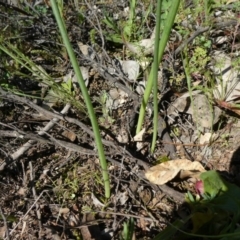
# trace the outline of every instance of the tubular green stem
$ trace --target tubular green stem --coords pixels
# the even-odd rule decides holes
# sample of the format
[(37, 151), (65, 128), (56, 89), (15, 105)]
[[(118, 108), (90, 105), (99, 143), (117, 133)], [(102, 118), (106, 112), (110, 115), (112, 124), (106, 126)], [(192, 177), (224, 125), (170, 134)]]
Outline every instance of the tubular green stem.
[(158, 91), (158, 69), (159, 65), (158, 61), (159, 43), (159, 41), (157, 37), (156, 36), (159, 36), (160, 34), (161, 22), (161, 10), (162, 0), (158, 0), (157, 5), (157, 13), (156, 15), (158, 20), (156, 24), (155, 36), (154, 51), (154, 61), (152, 66), (153, 70), (153, 87), (154, 107), (153, 126), (153, 135), (151, 149), (151, 153), (153, 153), (155, 148), (157, 138), (158, 126), (158, 101), (157, 97)]
[(93, 130), (95, 137), (96, 144), (98, 151), (101, 166), (105, 189), (105, 197), (108, 198), (110, 197), (110, 185), (108, 172), (107, 168), (107, 164), (103, 147), (97, 121), (92, 104), (90, 97), (83, 78), (76, 58), (69, 40), (66, 29), (65, 25), (62, 18), (61, 17), (56, 0), (50, 0), (53, 11), (54, 14), (61, 34), (63, 41), (68, 53), (71, 62), (79, 83), (85, 103), (86, 103), (87, 108), (91, 122)]
[[(158, 62), (158, 66), (160, 64), (167, 42), (168, 41), (172, 26), (179, 6), (180, 0), (175, 0), (172, 4), (167, 17), (164, 28), (161, 38), (159, 42)], [(146, 107), (153, 85), (153, 68), (151, 68), (150, 74), (144, 94), (141, 105), (140, 110), (137, 127), (136, 133), (139, 133), (141, 129), (143, 122), (145, 114)], [(157, 34), (155, 37), (158, 38)]]

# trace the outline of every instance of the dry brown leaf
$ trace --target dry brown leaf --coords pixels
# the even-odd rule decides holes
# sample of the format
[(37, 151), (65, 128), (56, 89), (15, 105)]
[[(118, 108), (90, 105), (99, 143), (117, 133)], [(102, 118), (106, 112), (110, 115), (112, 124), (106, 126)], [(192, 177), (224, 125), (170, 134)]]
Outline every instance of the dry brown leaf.
[(178, 173), (178, 178), (181, 179), (190, 178), (194, 179), (198, 179), (200, 178), (200, 174), (203, 172), (196, 171), (198, 172), (194, 171), (184, 170), (180, 170), (179, 175)]
[(70, 211), (70, 209), (68, 208), (60, 208), (59, 210), (59, 214), (68, 214)]
[(1, 227), (0, 228), (0, 238), (4, 238), (5, 236), (6, 228), (7, 227), (3, 226)]
[[(237, 114), (238, 115), (240, 115), (240, 109), (237, 104), (231, 103), (232, 102), (223, 101), (216, 99), (215, 98), (215, 102), (219, 105), (219, 107), (230, 110), (231, 111)], [(238, 93), (237, 98), (239, 95)]]
[(84, 240), (93, 240), (93, 237), (92, 239), (91, 234), (88, 227), (86, 226), (84, 226), (80, 229), (81, 233), (81, 234)]
[(148, 169), (145, 173), (145, 177), (151, 182), (155, 184), (162, 185), (168, 182), (176, 177), (181, 170), (199, 172), (204, 172), (205, 170), (202, 165), (198, 162), (193, 162), (187, 159), (177, 159), (171, 161), (165, 162), (152, 167)]
[(143, 217), (140, 217), (139, 222), (140, 228), (144, 231), (148, 230), (147, 229), (147, 223)]
[(74, 132), (65, 130), (62, 134), (63, 136), (67, 138), (73, 142), (75, 141), (77, 136), (76, 135)]

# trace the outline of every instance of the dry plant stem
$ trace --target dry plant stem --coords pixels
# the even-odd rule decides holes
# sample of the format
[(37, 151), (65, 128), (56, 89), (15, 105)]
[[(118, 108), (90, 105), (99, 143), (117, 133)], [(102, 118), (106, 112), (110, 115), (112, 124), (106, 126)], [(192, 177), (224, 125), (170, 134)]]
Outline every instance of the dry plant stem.
[[(89, 221), (87, 221), (83, 224), (77, 226), (71, 227), (73, 226), (68, 226), (68, 229), (80, 229), (88, 226), (92, 226), (100, 222), (105, 223), (111, 219), (109, 218), (103, 218), (101, 219), (97, 219)], [(113, 215), (120, 216), (124, 216), (128, 218), (142, 219), (146, 221), (153, 222), (155, 222), (150, 218), (145, 217), (139, 216), (141, 217), (129, 214), (120, 213), (106, 212), (96, 211), (98, 212), (88, 212), (91, 213), (100, 213)], [(168, 223), (169, 222), (165, 222), (157, 220), (156, 223), (160, 224), (159, 223), (167, 225)], [(64, 228), (65, 226), (54, 222), (54, 225), (59, 227)]]
[(13, 131), (7, 130), (0, 130), (0, 135), (3, 137), (17, 137), (17, 138), (21, 137), (21, 134), (17, 133), (19, 132), (14, 130)]
[[(165, 122), (161, 115), (158, 115), (158, 134), (159, 138), (163, 140), (163, 141), (172, 142), (172, 140), (168, 132), (167, 130), (166, 132), (167, 127)], [(165, 151), (167, 152), (172, 160), (177, 158), (176, 150), (175, 145), (163, 144), (164, 146)]]
[(16, 151), (15, 153), (11, 154), (9, 158), (10, 158), (6, 163), (6, 160), (2, 163), (0, 167), (0, 171), (4, 170), (4, 169), (9, 162), (9, 164), (11, 163), (22, 155), (31, 147), (36, 143), (36, 140), (29, 140), (28, 142), (24, 144), (21, 148)]
[(238, 31), (240, 23), (239, 21), (238, 23), (235, 27), (235, 30), (233, 34), (233, 38), (231, 52), (232, 54), (234, 50), (235, 41), (236, 43), (236, 38)]
[(120, 88), (123, 91), (127, 93), (129, 97), (133, 99), (134, 101), (139, 102), (139, 97), (136, 93), (132, 92), (133, 91), (118, 81), (122, 79), (116, 79), (116, 77), (112, 76), (108, 71), (108, 70), (101, 66), (97, 63), (93, 61), (90, 62), (90, 63), (98, 72), (103, 78), (110, 82), (109, 86), (110, 85)]
[[(14, 153), (11, 156), (13, 160), (15, 160), (17, 159), (26, 152), (29, 148), (33, 146), (36, 142), (35, 140), (30, 140), (26, 143), (19, 149)], [(44, 133), (50, 130), (59, 119), (55, 118), (54, 118), (42, 129), (44, 130), (39, 131), (38, 135), (44, 135)], [(66, 105), (62, 111), (61, 110), (61, 114), (66, 114), (69, 110), (71, 106), (70, 104), (66, 104)]]
[[(165, 144), (179, 146), (188, 146), (197, 147), (209, 145), (210, 143), (197, 144), (191, 143), (177, 143), (165, 141), (161, 141), (160, 139), (160, 142)], [(215, 143), (222, 143), (217, 141), (216, 141)]]
[(21, 163), (23, 175), (23, 184), (21, 185), (26, 186), (27, 186), (27, 178), (25, 168), (24, 162), (22, 160)]
[[(16, 160), (25, 153), (28, 149), (32, 147), (36, 142), (35, 140), (30, 140), (24, 144), (22, 144), (24, 145), (17, 150), (17, 151), (12, 154), (11, 155), (12, 160)], [(6, 165), (2, 164), (1, 168), (2, 168), (6, 167), (4, 166)], [(0, 169), (2, 170), (4, 169)]]
[(185, 46), (186, 46), (192, 41), (199, 35), (209, 30), (211, 28), (209, 27), (203, 27), (205, 28), (199, 27), (191, 36), (182, 43), (181, 44), (175, 51), (174, 54), (176, 56), (183, 50)]
[[(39, 236), (41, 236), (42, 230), (41, 215), (39, 208), (39, 205), (36, 201), (36, 211), (38, 219), (39, 227)], [(33, 170), (32, 163), (30, 160), (29, 164), (30, 172), (30, 178), (33, 184), (34, 179), (33, 172)], [(36, 191), (34, 185), (32, 187), (32, 191), (35, 202), (37, 198), (37, 196)]]
[(25, 218), (36, 204), (43, 194), (44, 193), (49, 191), (45, 190), (43, 191), (42, 191), (40, 195), (39, 194), (39, 198), (38, 196), (37, 198), (32, 205), (27, 211), (24, 215), (14, 227), (10, 232), (9, 235), (10, 235), (16, 230), (14, 229), (18, 229), (17, 228), (21, 222), (21, 220), (22, 222)]
[(103, 36), (103, 32), (98, 18), (96, 14), (95, 13), (95, 9), (94, 11), (93, 7), (91, 7), (89, 3), (85, 0), (85, 2), (87, 6), (92, 12), (96, 20), (98, 27), (96, 27), (94, 23), (88, 18), (86, 16), (87, 22), (88, 20), (95, 29), (96, 29), (100, 36), (102, 44), (102, 49), (104, 49), (105, 45), (104, 37)]
[(184, 194), (177, 191), (173, 189), (165, 184), (160, 186), (155, 185), (154, 189), (156, 190), (158, 188), (168, 196), (169, 196), (175, 201), (180, 202), (178, 203), (183, 203), (185, 200), (185, 196)]
[[(55, 144), (60, 146), (61, 147), (65, 148), (71, 151), (78, 152), (83, 154), (92, 155), (96, 155), (97, 157), (98, 153), (93, 150), (84, 148), (75, 144), (68, 142), (57, 139), (53, 137), (49, 134), (46, 131), (45, 133), (46, 135), (50, 137), (50, 138)], [(110, 152), (109, 154), (111, 154)]]
[(86, 125), (79, 121), (75, 119), (69, 117), (63, 116), (62, 112), (59, 114), (51, 112), (37, 105), (29, 100), (30, 99), (25, 98), (9, 93), (5, 91), (0, 87), (0, 92), (2, 96), (3, 97), (10, 100), (14, 102), (20, 102), (26, 104), (34, 109), (43, 116), (47, 119), (51, 118), (60, 120), (67, 121), (71, 123), (73, 123), (77, 125), (92, 137), (94, 137), (94, 134)]
[(0, 5), (1, 5), (10, 9), (12, 9), (25, 15), (29, 17), (33, 17), (33, 15), (17, 7), (12, 4), (7, 3), (7, 1), (3, 2), (5, 1), (0, 1)]
[(44, 138), (39, 136), (36, 134), (30, 133), (26, 133), (20, 130), (16, 131), (18, 130), (8, 131), (10, 130), (0, 130), (0, 135), (3, 137), (9, 137), (24, 139), (31, 140), (29, 139), (37, 141), (41, 143), (47, 144), (51, 144), (51, 141), (48, 140)]
[[(88, 134), (92, 137), (94, 137), (94, 133), (83, 123), (76, 119), (68, 117), (55, 113), (49, 111), (39, 106), (27, 99), (7, 92), (1, 89), (1, 86), (0, 88), (0, 92), (4, 98), (8, 99), (14, 102), (20, 102), (26, 104), (30, 107), (34, 109), (43, 116), (47, 118), (46, 119), (52, 118), (54, 119), (55, 118), (59, 120), (67, 121), (67, 122), (75, 124), (78, 126)], [(110, 141), (103, 140), (103, 142), (106, 146), (110, 146), (115, 148), (114, 144)]]
[[(30, 133), (21, 133), (21, 134), (16, 131), (8, 131), (0, 130), (0, 135), (6, 137), (13, 137), (17, 138), (30, 139), (34, 141), (37, 141), (41, 143), (48, 144), (53, 144), (67, 149), (70, 151), (78, 152), (83, 154), (92, 155), (99, 155), (94, 150), (88, 149), (72, 143), (65, 141), (57, 139), (53, 137), (49, 134), (48, 133), (41, 130), (41, 132), (49, 137), (51, 141), (48, 140), (40, 137), (40, 136)], [(111, 153), (111, 152), (107, 154), (110, 155), (116, 153), (114, 152)]]
[(85, 213), (100, 213), (113, 215), (122, 216), (129, 217), (129, 218), (131, 217), (137, 219), (141, 219), (141, 218), (147, 221), (154, 222), (158, 223), (160, 221), (156, 220), (155, 220), (151, 218), (139, 216), (134, 215), (130, 214), (120, 213), (111, 212), (103, 211), (98, 211), (94, 212), (90, 211), (86, 211)]
[[(57, 118), (53, 118), (42, 130), (38, 132), (38, 135), (42, 136), (43, 134), (44, 136), (45, 132), (47, 132), (60, 120)], [(60, 113), (63, 115), (66, 115), (71, 107), (71, 106), (68, 102), (66, 105)]]
[[(125, 157), (122, 157), (120, 168), (119, 177), (117, 179), (117, 185), (115, 189), (115, 194), (117, 195), (119, 188), (120, 182), (119, 178), (121, 178), (122, 174), (123, 166), (124, 168), (123, 159)], [(117, 227), (117, 217), (118, 216), (114, 215), (114, 220), (112, 225), (113, 227), (113, 231), (116, 231)], [(117, 212), (117, 199), (115, 196), (114, 201), (114, 212)]]
[[(77, 125), (92, 137), (94, 137), (94, 133), (84, 124), (78, 120), (73, 118), (68, 117), (55, 113), (49, 111), (37, 105), (29, 100), (29, 99), (12, 94), (5, 91), (0, 87), (0, 93), (2, 96), (2, 98), (5, 98), (10, 100), (14, 102), (19, 102), (25, 104), (34, 109), (48, 119), (49, 118), (54, 118), (72, 123)], [(126, 151), (124, 152), (129, 156), (130, 160), (136, 162), (136, 164), (139, 164), (145, 168), (143, 169), (148, 169), (148, 164), (141, 160), (133, 157), (127, 150), (123, 150), (122, 147), (116, 147), (114, 143), (112, 141), (102, 140), (103, 144), (110, 147), (114, 148), (115, 150), (121, 154), (123, 153), (120, 150)], [(7, 163), (2, 163), (5, 164), (3, 168), (1, 164), (1, 166), (0, 170), (4, 168), (6, 164)]]
[[(14, 160), (18, 159), (21, 156), (38, 141), (34, 140), (29, 140), (29, 141), (24, 144), (24, 145), (11, 155), (11, 159)], [(40, 135), (40, 136), (45, 134), (43, 133), (46, 132), (50, 130), (58, 120), (60, 119), (52, 117), (54, 118), (37, 134)], [(31, 101), (26, 99), (27, 98), (22, 98), (6, 92), (0, 88), (0, 92), (3, 97), (7, 97), (8, 95), (10, 98), (11, 99), (17, 101), (24, 99), (28, 102), (32, 102)], [(71, 106), (70, 104), (66, 104), (66, 105), (64, 108), (61, 112), (62, 115), (66, 114), (69, 110)], [(0, 167), (0, 171), (4, 169), (7, 164), (5, 161)]]
[[(209, 31), (211, 27), (209, 26), (207, 27), (200, 27), (187, 39), (174, 51), (174, 55), (177, 56), (185, 47), (186, 46), (198, 36), (203, 33)], [(234, 26), (239, 24), (237, 20), (228, 20), (230, 21), (215, 23), (212, 27), (218, 29), (230, 26)]]
[[(8, 99), (15, 102), (20, 102), (26, 104), (30, 107), (34, 109), (43, 116), (47, 119), (52, 118), (57, 118), (55, 119), (66, 121), (70, 123), (76, 124), (78, 126), (88, 134), (92, 137), (94, 138), (94, 133), (83, 123), (76, 119), (65, 116), (55, 113), (49, 111), (39, 106), (27, 99), (13, 94), (9, 93), (0, 88), (0, 92), (4, 98)], [(110, 141), (102, 140), (105, 145), (108, 146), (116, 148), (112, 141)]]
[(4, 223), (6, 237), (5, 238), (6, 240), (10, 240), (9, 233), (8, 224), (7, 226), (7, 221), (3, 213), (1, 206), (0, 207), (0, 214)]

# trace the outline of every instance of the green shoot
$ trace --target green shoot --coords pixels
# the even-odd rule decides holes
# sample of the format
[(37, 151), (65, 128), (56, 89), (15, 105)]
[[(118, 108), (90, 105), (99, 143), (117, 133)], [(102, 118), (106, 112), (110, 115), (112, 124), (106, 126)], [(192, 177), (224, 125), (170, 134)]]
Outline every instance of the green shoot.
[(129, 218), (131, 219), (127, 222), (128, 223), (124, 222), (124, 226), (122, 234), (122, 238), (120, 239), (125, 240), (131, 240), (133, 239), (134, 229), (134, 222), (133, 218)]
[(159, 36), (160, 36), (161, 20), (161, 15), (162, 1), (160, 0), (158, 0), (157, 5), (157, 19), (159, 19), (156, 24), (155, 40), (154, 45), (154, 60), (152, 68), (153, 68), (153, 96), (154, 108), (153, 127), (153, 136), (151, 148), (151, 152), (153, 153), (155, 148), (157, 138), (158, 128), (158, 97), (157, 99), (158, 91), (158, 69), (159, 65), (158, 61), (159, 43), (158, 35)]
[(99, 155), (100, 162), (102, 170), (103, 177), (105, 189), (105, 197), (108, 198), (110, 197), (110, 188), (109, 177), (107, 169), (107, 164), (103, 147), (97, 121), (92, 104), (90, 97), (83, 78), (76, 58), (69, 40), (65, 26), (65, 25), (61, 16), (59, 12), (58, 6), (55, 0), (51, 0), (51, 4), (53, 11), (55, 17), (62, 37), (64, 44), (66, 48), (76, 75), (82, 92), (83, 97), (85, 101), (91, 122), (95, 136), (95, 139)]
[[(172, 4), (166, 19), (164, 28), (159, 42), (158, 61), (158, 65), (159, 65), (162, 59), (165, 48), (170, 35), (171, 29), (175, 19), (177, 12), (179, 6), (180, 0), (176, 0)], [(153, 81), (154, 81), (153, 74), (154, 71), (152, 67), (144, 94), (141, 105), (140, 110), (136, 132), (136, 133), (140, 132), (143, 122), (145, 114), (147, 104), (151, 91), (152, 93)], [(157, 19), (158, 22), (161, 19)], [(158, 38), (158, 36), (155, 37)]]

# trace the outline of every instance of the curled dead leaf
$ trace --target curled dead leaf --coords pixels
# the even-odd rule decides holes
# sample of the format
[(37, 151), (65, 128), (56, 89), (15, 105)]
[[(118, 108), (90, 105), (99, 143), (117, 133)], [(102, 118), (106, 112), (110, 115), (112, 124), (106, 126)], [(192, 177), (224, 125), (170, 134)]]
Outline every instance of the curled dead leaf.
[[(161, 163), (148, 169), (145, 173), (145, 177), (151, 182), (155, 184), (162, 185), (170, 181), (176, 177), (179, 173), (179, 172), (184, 170), (185, 172), (186, 173), (187, 171), (190, 178), (192, 174), (192, 173), (201, 172), (205, 172), (205, 170), (202, 165), (198, 162), (197, 161), (193, 162), (187, 159), (177, 159), (170, 161)], [(185, 173), (183, 177), (188, 177)]]

